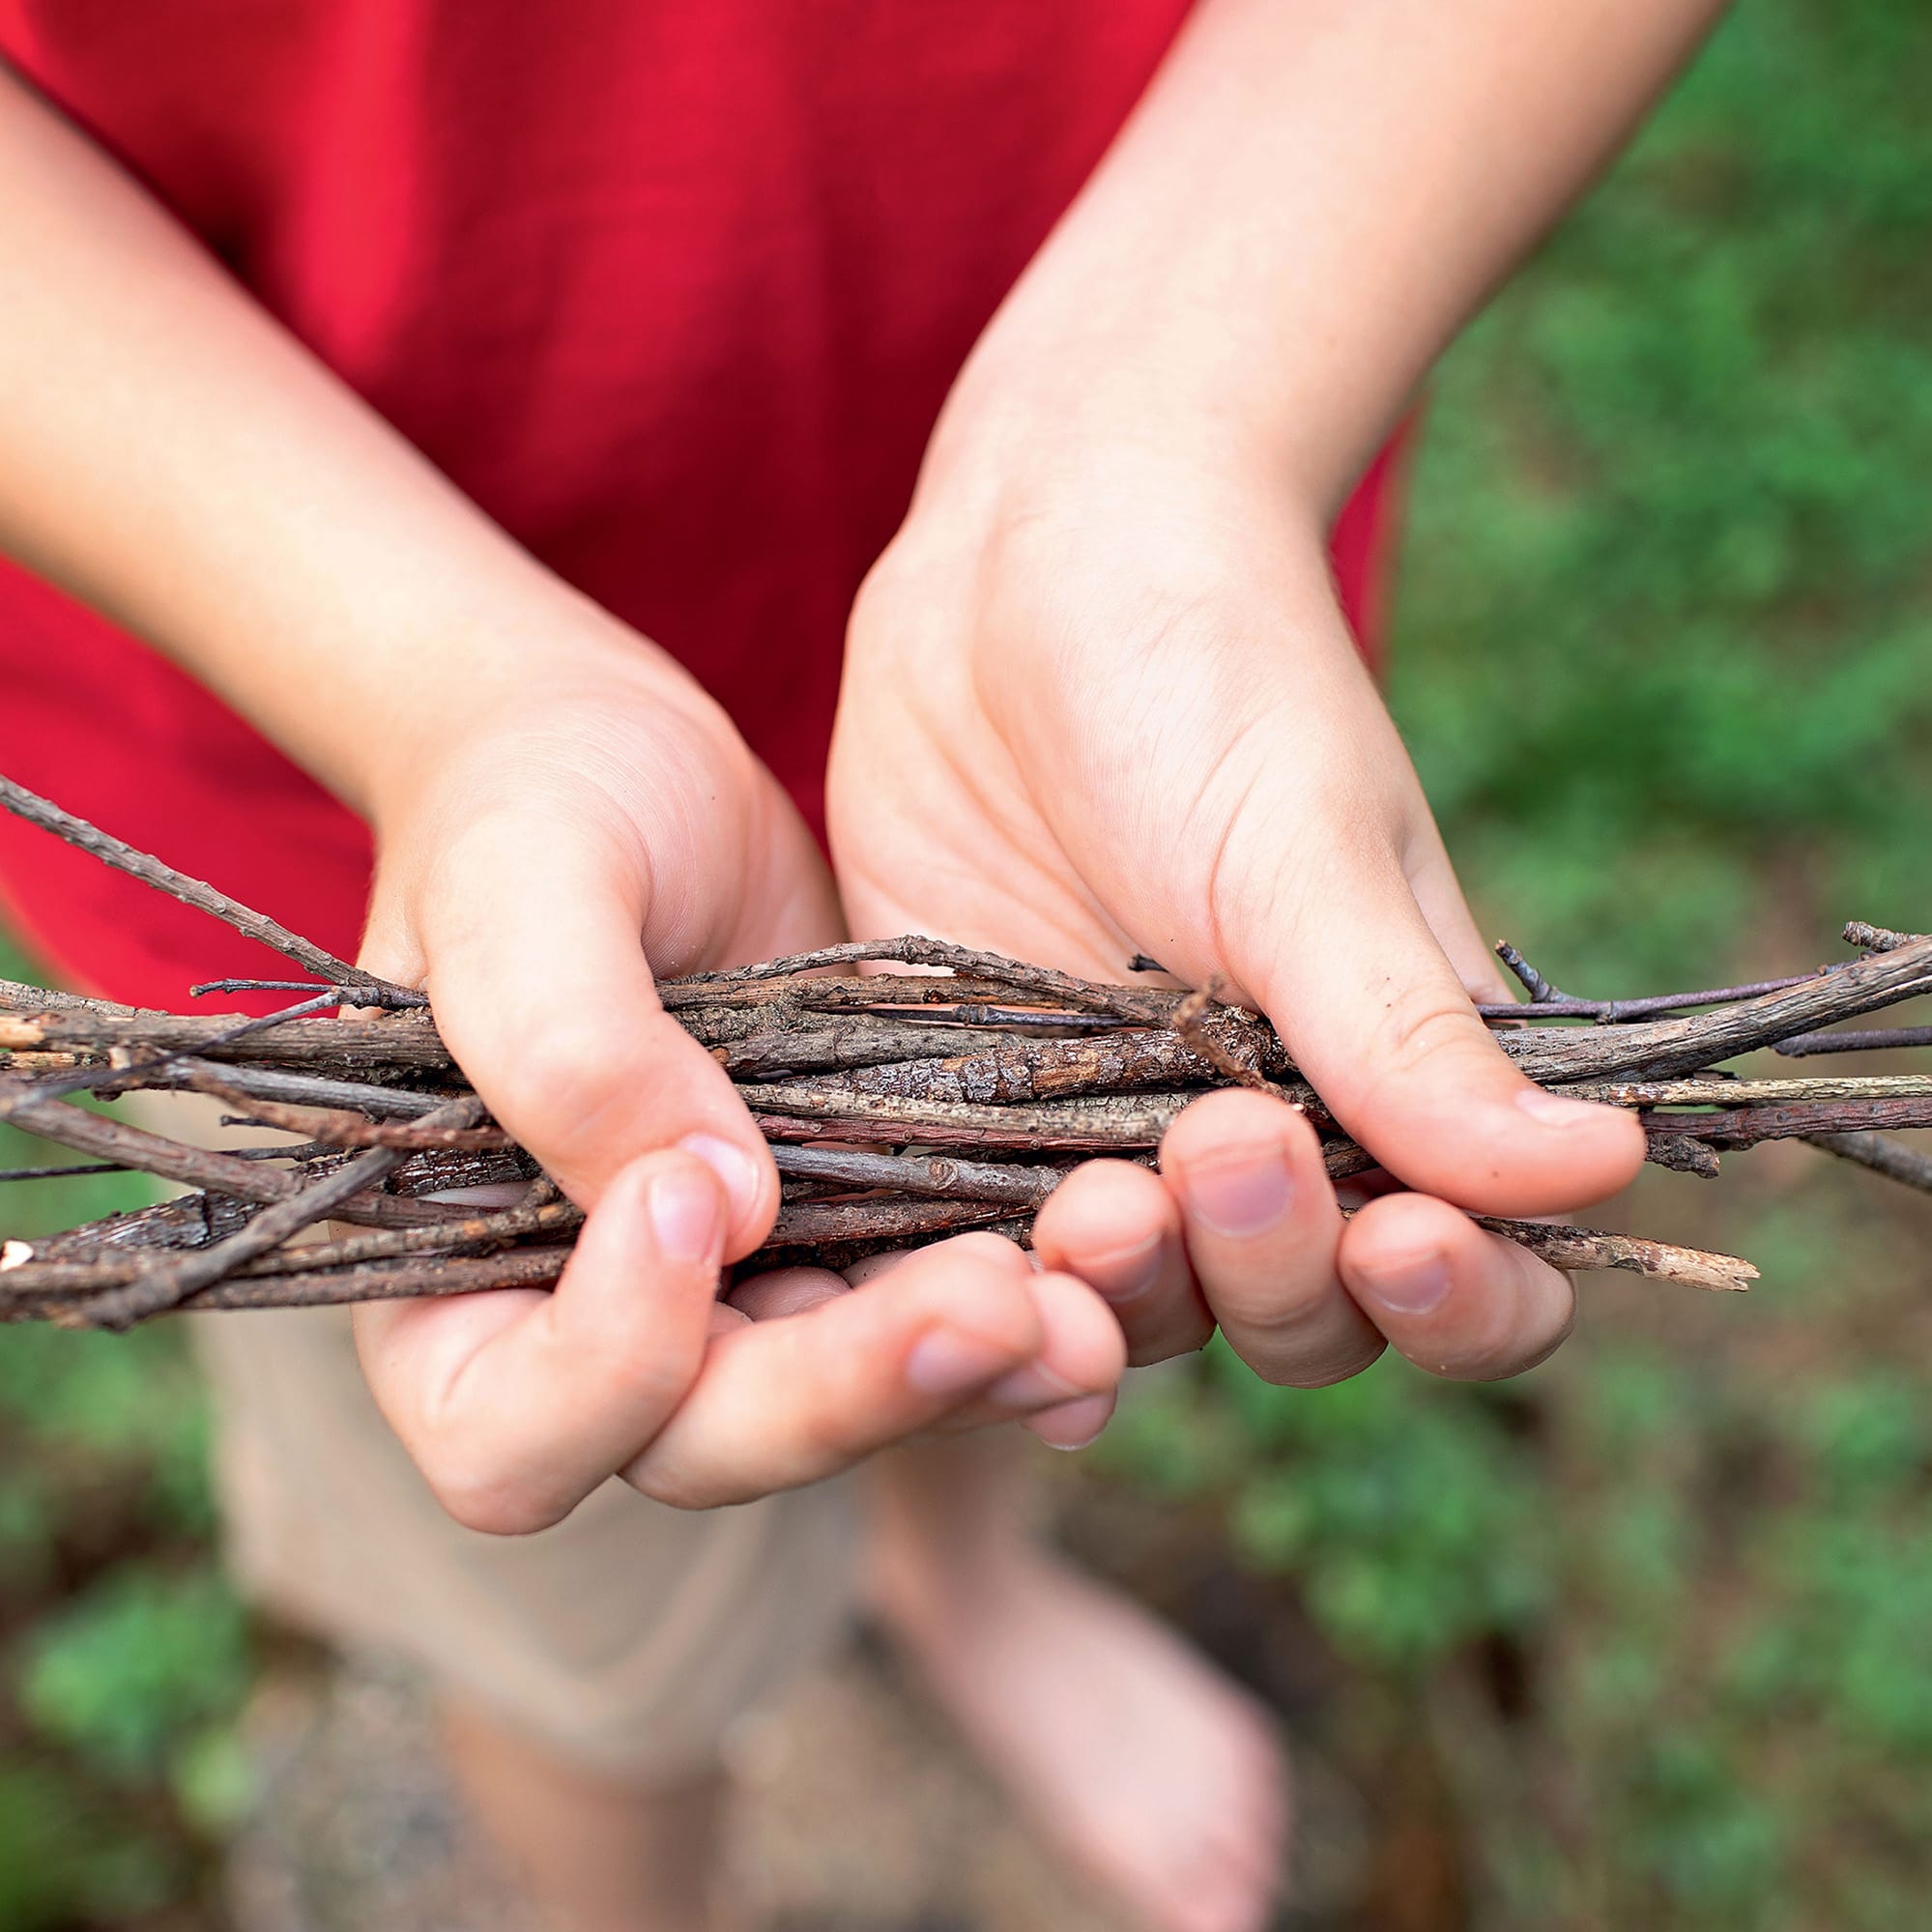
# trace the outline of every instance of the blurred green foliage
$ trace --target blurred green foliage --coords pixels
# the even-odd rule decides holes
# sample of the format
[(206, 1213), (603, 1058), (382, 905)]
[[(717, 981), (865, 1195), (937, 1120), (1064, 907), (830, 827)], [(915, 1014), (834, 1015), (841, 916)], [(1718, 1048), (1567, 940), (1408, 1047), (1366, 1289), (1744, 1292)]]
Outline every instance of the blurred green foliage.
[[(1392, 699), (1478, 913), (1575, 992), (1647, 990), (1799, 968), (1828, 955), (1847, 915), (1925, 930), (1932, 895), (1932, 122), (1914, 77), (1932, 73), (1932, 13), (1917, 0), (1745, 0), (1630, 156), (1464, 337), (1427, 403), (1398, 607)], [(1709, 1195), (1675, 1177), (1647, 1178), (1627, 1222), (1754, 1255), (1767, 1281), (1746, 1306), (1587, 1281), (1580, 1336), (1550, 1366), (1502, 1391), (1443, 1386), (1394, 1361), (1331, 1391), (1266, 1390), (1221, 1350), (1128, 1408), (1103, 1444), (1115, 1475), (1169, 1499), (1218, 1507), (1243, 1562), (1283, 1579), (1352, 1682), (1395, 1688), (1405, 1721), (1432, 1736), (1457, 1801), (1475, 1922), (1488, 1932), (1646, 1923), (1655, 1932), (1776, 1932), (1923, 1923), (1932, 1863), (1932, 1331), (1922, 1314), (1932, 1218), (1804, 1157), (1748, 1156)], [(1505, 1645), (1525, 1686), (1503, 1699), (1485, 1693), (1483, 1659)]]
[[(1914, 75), (1932, 62), (1932, 15), (1911, 0), (1745, 0), (1630, 156), (1456, 348), (1438, 382), (1419, 467), (1395, 656), (1397, 706), (1464, 874), (1556, 976), (1645, 979), (1718, 966), (1770, 943), (1817, 948), (1813, 916), (1923, 917), (1923, 826), (1932, 793), (1932, 637), (1925, 479), (1932, 451), (1932, 141)], [(1794, 898), (1802, 924), (1776, 915)]]
[[(0, 1932), (73, 1932), (77, 1926), (177, 1926), (183, 1910), (203, 1920), (218, 1835), (236, 1814), (240, 1771), (234, 1730), (253, 1670), (251, 1635), (213, 1558), (205, 1406), (180, 1334), (158, 1328), (121, 1338), (21, 1327), (0, 1331)], [(25, 1236), (143, 1201), (149, 1185), (138, 1177), (98, 1176), (9, 1187), (0, 1194), (0, 1237)], [(59, 1164), (68, 1158), (39, 1139), (0, 1127), (0, 1166)], [(29, 966), (0, 950), (0, 977), (32, 977)]]
[[(1745, 0), (1636, 148), (1453, 352), (1427, 406), (1399, 601), (1393, 700), (1480, 913), (1578, 992), (1639, 990), (1808, 965), (1845, 915), (1924, 928), (1932, 797), (1932, 11), (1919, 0)], [(1107, 1468), (1155, 1506), (1215, 1512), (1242, 1563), (1291, 1591), (1357, 1703), (1388, 1698), (1437, 1754), (1456, 1803), (1474, 1923), (1486, 1932), (1645, 1925), (1653, 1932), (1875, 1932), (1921, 1922), (1932, 1875), (1932, 1325), (1926, 1219), (1854, 1178), (1763, 1151), (1709, 1195), (1678, 1177), (1647, 1180), (1629, 1219), (1754, 1255), (1768, 1280), (1746, 1305), (1589, 1282), (1579, 1338), (1549, 1366), (1505, 1391), (1442, 1386), (1396, 1362), (1327, 1392), (1267, 1390), (1219, 1350), (1154, 1384), (1104, 1438)], [(206, 1849), (245, 1790), (231, 1728), (251, 1669), (247, 1627), (211, 1567), (201, 1416), (177, 1335), (99, 1338), (0, 1333), (0, 1634), (12, 1691), (0, 1701), (0, 1929), (160, 1925), (207, 1888)], [(122, 1183), (71, 1182), (0, 1199), (7, 1234), (105, 1211)], [(1502, 1650), (1521, 1685), (1494, 1695), (1478, 1661)], [(0, 1162), (34, 1159), (37, 1144), (0, 1132)]]

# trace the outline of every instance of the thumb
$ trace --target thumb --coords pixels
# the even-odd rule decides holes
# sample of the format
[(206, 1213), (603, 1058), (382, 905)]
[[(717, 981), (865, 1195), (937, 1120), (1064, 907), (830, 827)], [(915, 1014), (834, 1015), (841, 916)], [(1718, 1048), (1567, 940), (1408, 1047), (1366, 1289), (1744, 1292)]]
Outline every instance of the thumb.
[[(1602, 1198), (1632, 1180), (1644, 1158), (1642, 1130), (1627, 1112), (1548, 1094), (1519, 1073), (1495, 1042), (1421, 908), (1393, 848), (1359, 832), (1331, 843), (1318, 877), (1297, 880), (1299, 908), (1284, 923), (1275, 906), (1251, 894), (1246, 917), (1226, 924), (1235, 971), (1272, 1019), (1297, 1063), (1339, 1120), (1380, 1163), (1408, 1186), (1476, 1212), (1518, 1217), (1562, 1212)], [(1473, 932), (1457, 899), (1456, 926)]]
[(778, 1202), (777, 1174), (760, 1135), (717, 1061), (662, 1009), (642, 943), (654, 883), (647, 864), (621, 842), (551, 819), (517, 814), (474, 821), (444, 843), (413, 917), (433, 1011), (449, 1051), (497, 1116), (581, 1206), (593, 1209), (617, 1174), (646, 1151), (679, 1146), (713, 1169), (729, 1204), (728, 1259), (751, 1251), (769, 1229)]

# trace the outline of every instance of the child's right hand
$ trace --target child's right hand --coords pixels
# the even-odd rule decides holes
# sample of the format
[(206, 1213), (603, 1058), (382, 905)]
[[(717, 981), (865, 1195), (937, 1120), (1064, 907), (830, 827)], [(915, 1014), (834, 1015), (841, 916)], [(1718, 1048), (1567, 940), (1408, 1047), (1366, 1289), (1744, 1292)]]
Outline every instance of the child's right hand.
[(834, 898), (808, 832), (716, 706), (668, 657), (590, 604), (516, 545), (268, 317), (91, 141), (0, 68), (0, 547), (156, 643), (377, 827), (380, 860), (364, 959), (387, 977), (427, 985), (455, 1056), (501, 1119), (591, 1214), (575, 1260), (554, 1294), (504, 1293), (367, 1310), (358, 1329), (375, 1397), (442, 1500), (465, 1523), (509, 1532), (553, 1522), (614, 1472), (679, 1505), (733, 1501), (817, 1479), (911, 1431), (1017, 1414), (1052, 1439), (1097, 1429), (1124, 1352), (1113, 1318), (1084, 1286), (1031, 1268), (1012, 1244), (979, 1241), (966, 1271), (908, 1260), (887, 1293), (817, 1271), (793, 1271), (714, 1301), (720, 1264), (752, 1252), (773, 1222), (779, 1184), (761, 1139), (719, 1066), (659, 1009), (650, 975), (737, 964), (839, 937)]
[(787, 1270), (715, 1301), (719, 1266), (756, 1248), (775, 1216), (779, 1182), (761, 1137), (719, 1064), (660, 1007), (651, 968), (677, 975), (814, 947), (841, 937), (832, 887), (809, 831), (717, 706), (643, 639), (600, 622), (581, 642), (545, 649), (540, 681), (457, 707), (370, 788), (381, 856), (362, 961), (389, 978), (426, 988), (452, 1053), (493, 1110), (590, 1216), (573, 1260), (553, 1293), (517, 1290), (360, 1309), (358, 1342), (376, 1399), (447, 1510), (474, 1528), (517, 1533), (552, 1523), (615, 1472), (656, 1498), (689, 1507), (735, 1501), (822, 1478), (910, 1432), (1021, 1416), (1049, 1439), (1084, 1440), (1104, 1421), (1124, 1358), (1120, 1332), (1099, 1298), (1070, 1277), (1036, 1272), (1016, 1247), (990, 1237), (949, 1245), (943, 1268), (906, 1258), (886, 1291), (815, 1270)]

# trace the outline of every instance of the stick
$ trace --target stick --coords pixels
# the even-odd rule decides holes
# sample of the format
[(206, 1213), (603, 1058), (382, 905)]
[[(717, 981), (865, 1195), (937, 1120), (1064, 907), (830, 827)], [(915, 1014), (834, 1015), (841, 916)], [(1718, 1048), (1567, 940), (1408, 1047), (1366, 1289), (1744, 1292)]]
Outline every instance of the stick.
[(1066, 1175), (1067, 1168), (993, 1164), (934, 1157), (890, 1156), (845, 1149), (777, 1145), (771, 1150), (780, 1173), (834, 1182), (870, 1190), (895, 1189), (910, 1194), (1037, 1208)]
[[(345, 1163), (338, 1170), (269, 1206), (236, 1233), (207, 1249), (162, 1257), (144, 1269), (136, 1279), (83, 1302), (72, 1314), (75, 1323), (120, 1330), (174, 1307), (332, 1213), (391, 1173), (407, 1158), (401, 1149), (376, 1148)], [(425, 1118), (425, 1126), (465, 1128), (480, 1118), (485, 1107), (478, 1096), (466, 1096), (449, 1102)]]
[(894, 963), (946, 968), (958, 974), (978, 976), (1003, 986), (1030, 992), (1078, 1007), (1132, 1018), (1159, 1019), (1173, 1003), (1140, 990), (1080, 979), (1074, 975), (917, 935), (890, 938), (847, 942), (786, 958), (722, 971), (690, 975), (678, 983), (685, 987), (707, 987), (799, 974), (833, 966), (865, 963)]
[(1901, 1184), (1922, 1192), (1932, 1193), (1932, 1157), (1875, 1132), (1848, 1132), (1804, 1136), (1806, 1143), (1865, 1168)]
[[(235, 1155), (189, 1147), (124, 1122), (111, 1120), (68, 1103), (30, 1094), (23, 1103), (16, 1092), (23, 1083), (0, 1079), (0, 1107), (14, 1126), (59, 1144), (187, 1186), (214, 1190), (249, 1202), (273, 1203), (286, 1198), (301, 1188), (297, 1178)], [(446, 1204), (404, 1200), (374, 1195), (344, 1199), (332, 1211), (336, 1218), (387, 1226), (414, 1226), (449, 1219)]]
[[(354, 1267), (265, 1278), (228, 1278), (211, 1284), (183, 1301), (183, 1312), (334, 1306), (380, 1300), (429, 1297), (517, 1287), (543, 1287), (555, 1283), (567, 1264), (571, 1249), (560, 1246), (519, 1250), (483, 1257), (407, 1258)], [(17, 1299), (0, 1298), (0, 1322), (45, 1319), (71, 1327), (91, 1326), (80, 1310), (51, 1296), (37, 1301), (23, 1295)]]
[(192, 1075), (187, 1082), (193, 1089), (241, 1110), (250, 1123), (310, 1136), (314, 1142), (344, 1148), (382, 1146), (411, 1151), (443, 1150), (500, 1150), (514, 1144), (505, 1131), (496, 1127), (435, 1127), (425, 1119), (413, 1122), (371, 1122), (346, 1111), (310, 1106), (289, 1105), (241, 1092), (220, 1075), (211, 1072)]
[(221, 920), (239, 933), (297, 962), (317, 977), (342, 987), (369, 987), (404, 993), (336, 957), (211, 885), (186, 874), (106, 833), (0, 775), (0, 806), (69, 844), (183, 903)]
[(1478, 1216), (1478, 1225), (1514, 1242), (1560, 1269), (1570, 1272), (1620, 1270), (1712, 1291), (1743, 1291), (1760, 1276), (1755, 1266), (1744, 1258), (1600, 1230)]
[(1773, 1050), (1784, 1056), (1798, 1057), (1845, 1053), (1882, 1052), (1932, 1046), (1932, 1026), (1806, 1033), (1776, 1043)]

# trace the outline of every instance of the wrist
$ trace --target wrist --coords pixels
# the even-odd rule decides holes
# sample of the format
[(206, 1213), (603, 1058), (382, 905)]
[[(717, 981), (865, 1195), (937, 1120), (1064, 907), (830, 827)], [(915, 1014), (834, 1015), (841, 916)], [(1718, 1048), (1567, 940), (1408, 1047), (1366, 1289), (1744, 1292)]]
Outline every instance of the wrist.
[(925, 475), (952, 485), (981, 488), (1122, 463), (1144, 463), (1178, 476), (1217, 476), (1316, 530), (1324, 530), (1353, 481), (1363, 439), (1372, 447), (1372, 429), (1340, 447), (1326, 413), (1306, 400), (1333, 376), (1332, 354), (1284, 355), (1279, 342), (1174, 289), (1187, 276), (1180, 249), (1170, 268), (1156, 273), (1140, 248), (1132, 263), (1110, 255), (1099, 266), (1083, 259), (1065, 235), (1048, 245), (993, 318), (954, 385), (932, 438)]
[(415, 649), (400, 653), (384, 686), (390, 697), (380, 728), (368, 734), (350, 761), (350, 797), (382, 840), (406, 823), (420, 821), (422, 803), (447, 789), (453, 774), (461, 790), (483, 796), (492, 764), (505, 784), (540, 762), (545, 751), (560, 759), (586, 755), (612, 719), (657, 718), (671, 730), (729, 746), (737, 735), (722, 709), (668, 653), (591, 602), (562, 589), (531, 611), (498, 608), (438, 632)]
[(1104, 515), (1111, 521), (1135, 521), (1138, 506), (1222, 504), (1229, 516), (1263, 516), (1280, 535), (1304, 532), (1319, 545), (1332, 516), (1330, 471), (1247, 397), (1226, 370), (1182, 366), (1152, 338), (1103, 340), (1035, 330), (1027, 317), (1015, 317), (1011, 333), (997, 320), (962, 372), (936, 425), (913, 502), (911, 522), (963, 520), (991, 531), (1030, 519)]

